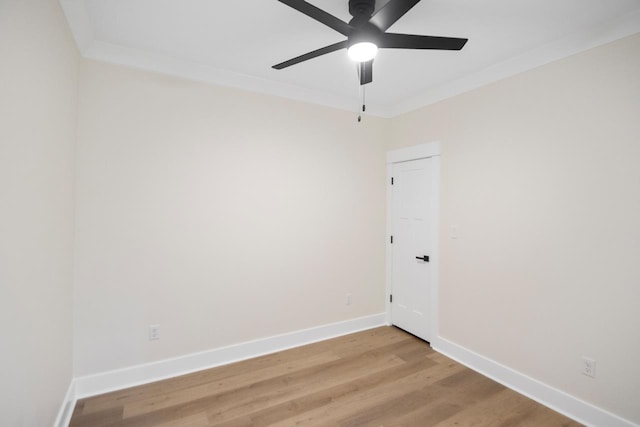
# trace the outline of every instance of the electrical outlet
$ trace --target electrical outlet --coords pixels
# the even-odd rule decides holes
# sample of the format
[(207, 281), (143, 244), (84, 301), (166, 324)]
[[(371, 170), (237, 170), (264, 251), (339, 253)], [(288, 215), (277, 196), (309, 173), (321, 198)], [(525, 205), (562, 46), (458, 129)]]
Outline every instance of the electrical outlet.
[(345, 304), (348, 306), (351, 305), (352, 301), (352, 294), (347, 292), (345, 300)]
[(150, 325), (148, 329), (148, 337), (149, 341), (155, 340), (159, 340), (160, 338), (160, 325), (155, 324), (157, 325)]
[(582, 356), (582, 374), (590, 377), (595, 378), (596, 372), (596, 361), (587, 357)]

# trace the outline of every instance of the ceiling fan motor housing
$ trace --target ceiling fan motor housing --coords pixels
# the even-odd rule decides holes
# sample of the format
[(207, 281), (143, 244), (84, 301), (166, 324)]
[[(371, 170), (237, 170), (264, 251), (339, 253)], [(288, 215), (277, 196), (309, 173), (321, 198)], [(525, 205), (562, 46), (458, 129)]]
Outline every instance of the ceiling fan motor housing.
[(375, 0), (349, 0), (349, 13), (357, 20), (363, 19), (364, 20), (368, 20), (372, 15), (375, 9)]
[(379, 38), (382, 33), (377, 27), (369, 22), (370, 19), (375, 9), (375, 0), (349, 0), (349, 12), (354, 18), (348, 23), (356, 28), (352, 31), (348, 38), (348, 47), (350, 47), (357, 43), (364, 42), (370, 42), (378, 45)]

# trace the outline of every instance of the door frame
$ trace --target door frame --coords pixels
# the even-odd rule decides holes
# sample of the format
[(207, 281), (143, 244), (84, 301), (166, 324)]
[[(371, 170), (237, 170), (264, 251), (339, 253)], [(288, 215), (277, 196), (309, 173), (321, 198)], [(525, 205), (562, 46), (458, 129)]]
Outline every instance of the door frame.
[(390, 239), (392, 232), (392, 207), (391, 186), (392, 170), (393, 164), (432, 157), (432, 162), (434, 178), (432, 191), (434, 192), (434, 202), (430, 213), (432, 218), (431, 225), (431, 231), (435, 241), (430, 255), (431, 263), (431, 281), (429, 314), (431, 327), (429, 333), (432, 347), (439, 337), (438, 312), (438, 296), (439, 238), (439, 221), (440, 191), (440, 142), (425, 143), (400, 149), (387, 151), (387, 188), (386, 243), (386, 269), (385, 312), (386, 323), (391, 326), (391, 309), (390, 296), (392, 292), (392, 246)]

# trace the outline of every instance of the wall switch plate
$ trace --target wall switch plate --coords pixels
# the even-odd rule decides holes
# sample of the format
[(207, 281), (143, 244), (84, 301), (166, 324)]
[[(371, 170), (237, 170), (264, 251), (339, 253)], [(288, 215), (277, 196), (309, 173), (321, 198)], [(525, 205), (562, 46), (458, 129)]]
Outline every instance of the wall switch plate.
[(450, 228), (450, 238), (453, 239), (458, 239), (458, 226), (456, 225), (451, 225)]
[(582, 374), (583, 374), (592, 378), (595, 378), (596, 372), (596, 361), (590, 358), (582, 356)]
[(347, 292), (345, 300), (345, 304), (348, 306), (351, 305), (352, 301), (352, 294)]
[(155, 324), (157, 325), (150, 325), (148, 329), (148, 337), (149, 341), (158, 340), (160, 339), (160, 325)]

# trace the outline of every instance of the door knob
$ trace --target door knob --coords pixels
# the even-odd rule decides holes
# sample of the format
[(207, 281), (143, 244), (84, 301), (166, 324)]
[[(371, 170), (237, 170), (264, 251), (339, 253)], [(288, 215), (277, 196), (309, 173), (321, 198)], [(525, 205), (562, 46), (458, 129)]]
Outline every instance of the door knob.
[(425, 255), (421, 257), (420, 256), (416, 256), (416, 259), (421, 260), (425, 262), (429, 262), (429, 256)]

